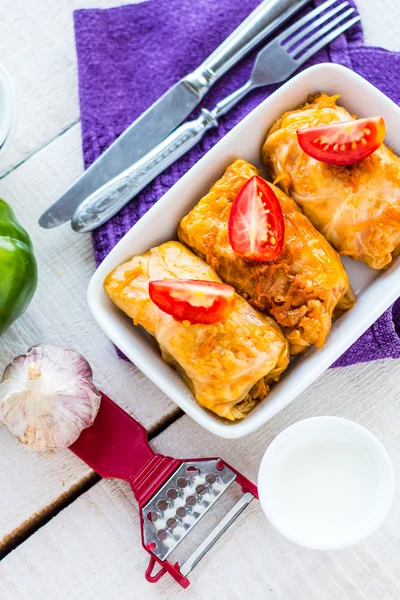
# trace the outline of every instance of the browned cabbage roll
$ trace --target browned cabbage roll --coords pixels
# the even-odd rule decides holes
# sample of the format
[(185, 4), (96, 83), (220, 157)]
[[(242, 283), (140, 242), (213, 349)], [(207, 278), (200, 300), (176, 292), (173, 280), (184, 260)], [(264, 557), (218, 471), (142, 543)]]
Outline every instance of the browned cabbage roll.
[(141, 325), (157, 340), (164, 360), (177, 368), (201, 405), (229, 420), (241, 419), (251, 410), (258, 400), (262, 399), (269, 393), (269, 383), (278, 380), (288, 363), (288, 344), (281, 329), (273, 319), (256, 311), (242, 298), (236, 294), (235, 305), (231, 315), (223, 322), (209, 325), (181, 323), (159, 309), (149, 298), (148, 285), (150, 280), (169, 279), (175, 278), (220, 281), (213, 269), (178, 242), (167, 242), (143, 255), (134, 256), (131, 260), (119, 266), (105, 278), (104, 286), (108, 295), (114, 303), (133, 319), (135, 325)]
[(347, 166), (336, 166), (317, 161), (303, 152), (298, 143), (296, 133), (297, 129), (350, 120), (354, 118), (342, 107), (336, 105), (337, 96), (329, 97), (323, 93), (299, 109), (285, 113), (271, 128), (263, 148), (263, 159), (277, 184), (295, 200), (316, 227), (340, 253), (365, 262), (372, 268), (380, 269), (390, 264), (398, 253), (400, 244), (400, 159), (384, 145), (364, 160), (356, 164)]
[(343, 310), (350, 308), (354, 302), (348, 279), (338, 255), (322, 235), (318, 232), (290, 198), (275, 186), (269, 184), (277, 195), (282, 208), (285, 224), (285, 240), (282, 254), (274, 261), (262, 262), (250, 261), (235, 254), (229, 242), (227, 228), (231, 205), (241, 187), (253, 176), (258, 174), (257, 168), (239, 158), (227, 169), (222, 177), (200, 201), (190, 213), (182, 219), (178, 232), (179, 238), (214, 268), (223, 281), (232, 285), (255, 307), (272, 315), (283, 328), (289, 341), (292, 354), (298, 354), (314, 344), (320, 349), (330, 329), (333, 311), (337, 308)]

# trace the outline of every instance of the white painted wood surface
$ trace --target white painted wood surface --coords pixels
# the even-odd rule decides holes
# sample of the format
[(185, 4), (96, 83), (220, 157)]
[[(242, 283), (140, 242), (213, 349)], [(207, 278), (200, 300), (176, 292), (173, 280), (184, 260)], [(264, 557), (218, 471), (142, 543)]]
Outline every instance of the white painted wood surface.
[[(2, 0), (0, 8), (0, 39), (1, 55), (0, 60), (12, 74), (16, 89), (18, 101), (19, 117), (15, 140), (0, 164), (0, 176), (6, 173), (79, 121), (78, 91), (76, 72), (76, 57), (72, 14), (75, 9), (96, 7), (105, 8), (116, 4), (107, 0), (28, 0)], [(126, 0), (119, 0), (118, 5), (133, 3)]]
[[(398, 556), (400, 544), (400, 491), (389, 516), (382, 528), (365, 542), (352, 548), (335, 552), (319, 552), (302, 549), (288, 542), (272, 529), (263, 516), (257, 501), (253, 503), (189, 576), (193, 584), (184, 591), (167, 575), (157, 584), (146, 583), (143, 574), (147, 565), (147, 553), (141, 549), (138, 512), (129, 486), (119, 482), (102, 480), (4, 559), (0, 566), (0, 596), (12, 600), (44, 599), (59, 600), (124, 600), (128, 598), (150, 600), (180, 598), (196, 600), (256, 598), (263, 600), (398, 600), (400, 587)], [(383, 361), (341, 370), (331, 370), (289, 407), (257, 433), (239, 441), (223, 440), (211, 435), (185, 416), (172, 425), (155, 440), (154, 450), (179, 456), (221, 456), (255, 481), (259, 462), (266, 447), (279, 431), (299, 419), (322, 414), (344, 415), (364, 425), (384, 442), (398, 473), (400, 466), (399, 434), (395, 425), (400, 417), (399, 379), (400, 375), (400, 362)]]
[[(150, 431), (166, 417), (178, 412), (178, 408), (132, 365), (118, 358), (112, 345), (94, 322), (86, 303), (86, 287), (95, 267), (90, 236), (76, 235), (68, 225), (49, 231), (41, 229), (37, 222), (40, 215), (83, 171), (80, 128), (77, 123), (61, 135), (68, 122), (63, 120), (70, 113), (78, 117), (78, 104), (75, 95), (65, 99), (66, 105), (58, 106), (56, 100), (62, 89), (76, 86), (72, 9), (78, 4), (55, 3), (49, 0), (31, 4), (33, 21), (41, 19), (42, 45), (57, 43), (52, 54), (48, 49), (31, 64), (31, 55), (35, 54), (38, 41), (24, 12), (22, 3), (10, 2), (5, 16), (10, 28), (1, 29), (5, 25), (0, 17), (0, 37), (1, 56), (6, 56), (16, 62), (7, 65), (17, 82), (20, 97), (30, 106), (21, 107), (19, 126), (22, 142), (17, 135), (4, 159), (12, 160), (13, 150), (21, 161), (29, 151), (33, 155), (0, 180), (0, 196), (11, 203), (21, 221), (30, 231), (39, 265), (39, 285), (33, 301), (25, 315), (2, 336), (0, 342), (0, 373), (12, 357), (24, 352), (35, 343), (52, 343), (65, 347), (72, 347), (84, 354), (92, 366), (97, 384), (134, 415)], [(90, 470), (69, 452), (59, 453), (52, 458), (48, 455), (38, 455), (18, 446), (4, 427), (0, 427), (0, 547), (19, 527), (27, 525), (35, 517), (86, 479)], [(55, 124), (55, 139), (43, 147), (41, 128), (47, 133)], [(74, 61), (70, 64), (57, 54), (59, 45), (67, 48)], [(45, 91), (50, 96), (48, 105), (42, 102)], [(24, 148), (24, 142), (35, 145), (31, 148)], [(38, 69), (44, 73), (36, 80)], [(61, 79), (53, 77), (54, 68)], [(53, 124), (52, 110), (57, 107)], [(22, 90), (35, 89), (32, 93)]]
[[(40, 340), (74, 347), (84, 353), (94, 367), (96, 381), (138, 419), (149, 429), (175, 412), (175, 407), (133, 367), (116, 358), (113, 348), (94, 323), (86, 306), (85, 289), (94, 267), (90, 238), (73, 234), (68, 226), (46, 233), (37, 226), (37, 217), (82, 171), (72, 10), (79, 7), (115, 5), (112, 0), (29, 0), (4, 0), (0, 8), (0, 59), (12, 73), (16, 83), (20, 112), (16, 137), (0, 165), (0, 195), (13, 203), (22, 222), (30, 229), (38, 257), (41, 276), (38, 292), (26, 315), (0, 339), (0, 369), (14, 356)], [(399, 599), (400, 593), (397, 571), (400, 526), (398, 499), (384, 527), (366, 543), (339, 553), (320, 554), (295, 548), (273, 532), (254, 505), (243, 517), (235, 536), (225, 536), (202, 565), (192, 573), (193, 587), (184, 592), (166, 578), (156, 587), (145, 583), (143, 575), (147, 557), (140, 547), (137, 513), (129, 488), (117, 482), (101, 481), (0, 562), (0, 597), (9, 600), (118, 598), (173, 598), (185, 593), (188, 598), (242, 598), (245, 594), (268, 599)], [(386, 361), (329, 372), (289, 408), (254, 436), (235, 442), (219, 440), (200, 429), (185, 417), (169, 428), (156, 441), (157, 449), (180, 456), (221, 454), (249, 476), (254, 478), (259, 460), (269, 440), (286, 425), (308, 415), (337, 414), (358, 420), (378, 435), (399, 467), (399, 362)], [(0, 541), (23, 526), (85, 481), (90, 471), (68, 451), (38, 455), (18, 447), (4, 427), (0, 427)], [(358, 0), (367, 43), (400, 51), (400, 2), (396, 0)]]

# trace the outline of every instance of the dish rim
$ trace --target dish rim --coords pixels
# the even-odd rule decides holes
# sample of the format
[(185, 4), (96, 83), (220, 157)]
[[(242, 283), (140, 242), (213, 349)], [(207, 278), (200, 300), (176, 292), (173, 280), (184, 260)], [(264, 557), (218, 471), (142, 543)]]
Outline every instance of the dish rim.
[[(172, 400), (193, 419), (212, 433), (226, 439), (236, 439), (247, 435), (257, 430), (288, 405), (338, 359), (398, 297), (400, 293), (400, 263), (375, 278), (365, 290), (353, 309), (339, 319), (341, 324), (351, 319), (352, 328), (342, 340), (336, 341), (318, 351), (311, 349), (305, 355), (297, 359), (295, 371), (300, 371), (295, 382), (292, 371), (287, 372), (266, 398), (258, 403), (271, 404), (271, 399), (279, 394), (283, 396), (279, 402), (274, 402), (270, 410), (264, 409), (264, 414), (258, 411), (259, 404), (244, 419), (234, 422), (224, 422), (199, 405), (194, 399), (188, 397), (188, 389), (183, 382), (180, 386), (175, 378), (166, 377), (150, 364), (148, 358), (116, 332), (111, 321), (111, 312), (106, 313), (102, 303), (105, 293), (103, 287), (104, 278), (111, 270), (136, 253), (149, 250), (149, 244), (146, 250), (126, 252), (130, 245), (141, 238), (151, 226), (152, 221), (162, 216), (174, 200), (184, 194), (186, 182), (222, 151), (239, 135), (244, 132), (249, 122), (268, 110), (268, 106), (278, 98), (283, 99), (296, 85), (303, 85), (310, 77), (331, 72), (342, 77), (344, 82), (364, 88), (393, 110), (397, 111), (400, 124), (400, 108), (383, 93), (361, 76), (343, 66), (330, 63), (320, 63), (302, 71), (279, 88), (263, 101), (231, 130), (167, 191), (125, 235), (110, 252), (96, 270), (89, 283), (87, 294), (89, 307), (96, 321), (111, 340), (138, 368)], [(289, 391), (281, 389), (290, 378)], [(121, 312), (116, 321), (126, 320), (126, 316)], [(355, 314), (360, 318), (357, 322), (352, 323)], [(380, 287), (386, 287), (386, 293), (382, 294)], [(182, 394), (182, 385), (187, 389), (186, 393)], [(365, 268), (359, 262), (359, 270)], [(313, 374), (305, 376), (311, 369)], [(383, 284), (390, 278), (390, 284)], [(165, 366), (160, 356), (159, 360)], [(304, 94), (310, 93), (305, 89)], [(307, 368), (306, 363), (312, 366)]]
[[(290, 541), (305, 548), (317, 550), (330, 551), (346, 548), (361, 542), (377, 531), (387, 517), (393, 502), (395, 487), (395, 479), (393, 465), (388, 453), (382, 444), (374, 434), (358, 422), (346, 418), (328, 415), (322, 415), (302, 419), (293, 423), (279, 432), (266, 449), (261, 461), (257, 477), (260, 504), (265, 516), (274, 528), (283, 536)], [(374, 466), (379, 463), (380, 471), (379, 493), (369, 500), (369, 509), (368, 520), (349, 530), (342, 530), (341, 537), (337, 536), (328, 540), (316, 542), (312, 534), (304, 537), (293, 532), (282, 517), (276, 502), (271, 504), (270, 499), (277, 480), (276, 474), (279, 470), (279, 462), (287, 451), (286, 458), (292, 460), (291, 455), (305, 446), (310, 440), (339, 442), (344, 441), (353, 446), (357, 446), (357, 450), (367, 449), (374, 455), (376, 462)]]

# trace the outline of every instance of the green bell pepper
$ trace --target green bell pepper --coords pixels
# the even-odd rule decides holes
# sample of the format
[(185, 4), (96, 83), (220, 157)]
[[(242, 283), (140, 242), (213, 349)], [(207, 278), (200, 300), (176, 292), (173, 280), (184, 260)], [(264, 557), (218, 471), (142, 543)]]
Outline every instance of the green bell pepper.
[(30, 238), (27, 233), (18, 222), (12, 210), (5, 201), (0, 199), (0, 335), (25, 311), (33, 296), (37, 285), (37, 266)]

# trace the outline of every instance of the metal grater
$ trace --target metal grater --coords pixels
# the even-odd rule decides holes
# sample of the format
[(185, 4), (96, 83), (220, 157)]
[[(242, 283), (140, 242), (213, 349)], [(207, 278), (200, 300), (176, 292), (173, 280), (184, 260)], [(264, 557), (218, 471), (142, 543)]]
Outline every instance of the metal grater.
[[(102, 394), (100, 409), (93, 425), (84, 431), (70, 449), (103, 477), (124, 479), (129, 482), (138, 502), (141, 520), (142, 544), (151, 557), (144, 577), (150, 582), (156, 582), (168, 571), (177, 582), (185, 588), (189, 585), (188, 574), (254, 498), (258, 498), (256, 486), (220, 458), (180, 460), (154, 453), (148, 445), (146, 431), (141, 425), (106, 396)], [(156, 561), (161, 567), (157, 573), (152, 574)]]

